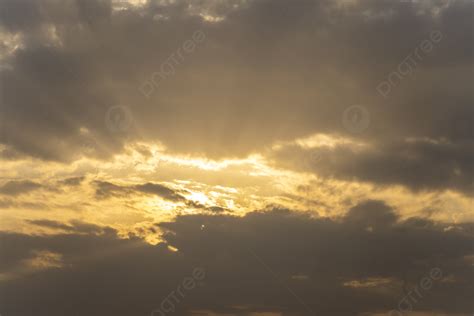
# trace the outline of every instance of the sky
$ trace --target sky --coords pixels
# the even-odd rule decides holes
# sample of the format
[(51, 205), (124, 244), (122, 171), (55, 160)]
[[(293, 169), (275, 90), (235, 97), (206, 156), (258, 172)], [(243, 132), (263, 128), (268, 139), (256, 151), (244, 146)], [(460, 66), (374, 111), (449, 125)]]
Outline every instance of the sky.
[(474, 183), (473, 0), (0, 0), (0, 316), (161, 316), (165, 315), (256, 316), (344, 315), (363, 316), (464, 316), (473, 314), (474, 218)]

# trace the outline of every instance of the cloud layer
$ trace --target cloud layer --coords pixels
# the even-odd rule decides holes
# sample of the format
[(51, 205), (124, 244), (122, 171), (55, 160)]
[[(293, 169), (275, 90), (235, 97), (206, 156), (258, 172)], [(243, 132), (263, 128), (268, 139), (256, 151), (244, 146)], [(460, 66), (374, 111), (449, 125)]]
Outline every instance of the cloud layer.
[[(56, 228), (62, 233), (52, 236), (30, 236), (14, 233), (1, 233), (3, 255), (2, 276), (8, 280), (2, 283), (2, 313), (25, 315), (34, 310), (36, 315), (63, 315), (67, 313), (86, 313), (90, 315), (147, 315), (197, 267), (205, 269), (205, 279), (175, 305), (178, 314), (193, 315), (205, 310), (218, 314), (249, 315), (261, 312), (278, 312), (282, 315), (308, 315), (309, 311), (331, 315), (370, 315), (395, 309), (406, 291), (412, 290), (434, 268), (439, 268), (442, 275), (417, 303), (412, 302), (414, 311), (429, 311), (449, 315), (470, 313), (472, 305), (468, 293), (472, 292), (471, 273), (473, 242), (472, 225), (463, 225), (449, 228), (418, 218), (400, 221), (390, 207), (380, 201), (366, 201), (349, 210), (347, 215), (337, 220), (329, 220), (283, 209), (272, 209), (250, 213), (243, 217), (202, 215), (179, 216), (176, 221), (159, 223), (155, 226), (164, 231), (164, 242), (153, 246), (136, 237), (121, 240), (113, 229), (96, 227), (82, 223), (59, 224), (52, 221), (36, 221), (35, 224)], [(44, 265), (40, 268), (26, 265), (39, 251), (58, 255), (61, 268)], [(178, 252), (167, 250), (167, 245), (177, 248)]]
[[(175, 315), (246, 316), (347, 315), (364, 316), (398, 315), (402, 310), (409, 316), (437, 315), (472, 315), (473, 218), (474, 138), (472, 119), (474, 115), (472, 0), (423, 0), (401, 1), (363, 0), (174, 0), (47, 0), (35, 1), (4, 0), (0, 1), (0, 312), (1, 316), (150, 315), (153, 310)], [(195, 278), (196, 268), (203, 269), (206, 276)], [(425, 289), (426, 277), (434, 284)]]
[[(444, 138), (456, 145), (463, 140), (472, 146), (473, 133), (468, 120), (472, 115), (472, 62), (471, 1), (436, 2), (370, 1), (298, 1), (290, 6), (284, 1), (236, 2), (235, 7), (216, 4), (214, 16), (226, 16), (222, 21), (212, 23), (203, 18), (206, 6), (196, 8), (199, 12), (192, 12), (192, 3), (183, 1), (168, 5), (152, 2), (125, 10), (114, 10), (113, 1), (90, 1), (88, 5), (73, 1), (18, 2), (10, 0), (2, 3), (5, 15), (0, 21), (6, 35), (15, 34), (17, 49), (4, 57), (5, 117), (9, 145), (16, 151), (45, 159), (72, 159), (81, 149), (85, 138), (92, 137), (101, 145), (93, 153), (101, 157), (120, 150), (122, 142), (138, 139), (159, 140), (172, 150), (205, 154), (214, 157), (226, 157), (246, 154), (278, 140), (287, 140), (315, 133), (347, 134), (340, 121), (344, 109), (357, 103), (365, 106), (371, 114), (370, 128), (359, 137), (370, 141), (389, 142), (410, 137), (437, 139)], [(442, 33), (442, 39), (410, 69), (412, 73), (394, 86), (388, 98), (383, 98), (376, 89), (434, 30)], [(124, 106), (131, 117), (126, 131), (117, 134), (107, 123), (107, 111), (114, 106)], [(199, 29), (206, 39), (188, 54), (183, 51), (177, 63), (168, 59)], [(149, 99), (140, 93), (140, 87), (163, 69), (168, 70), (166, 77)]]

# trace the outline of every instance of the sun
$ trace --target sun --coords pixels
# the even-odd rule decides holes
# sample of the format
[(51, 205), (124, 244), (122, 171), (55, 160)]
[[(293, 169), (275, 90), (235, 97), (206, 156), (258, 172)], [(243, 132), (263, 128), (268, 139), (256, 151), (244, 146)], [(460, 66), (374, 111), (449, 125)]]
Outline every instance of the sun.
[(209, 200), (209, 199), (204, 193), (200, 192), (191, 192), (191, 194), (187, 196), (187, 198), (193, 201), (198, 202), (201, 204), (206, 205)]

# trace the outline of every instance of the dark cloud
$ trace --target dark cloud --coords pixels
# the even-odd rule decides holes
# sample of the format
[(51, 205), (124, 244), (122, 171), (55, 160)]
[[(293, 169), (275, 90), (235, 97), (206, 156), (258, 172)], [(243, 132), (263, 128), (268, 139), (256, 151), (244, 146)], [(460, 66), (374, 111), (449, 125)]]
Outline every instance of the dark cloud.
[(146, 184), (137, 185), (133, 188), (137, 191), (149, 194), (154, 194), (159, 196), (163, 198), (164, 199), (172, 201), (182, 201), (186, 199), (181, 195), (177, 193), (173, 190), (168, 188), (168, 187), (158, 184), (152, 183), (144, 183)]
[(216, 206), (214, 206), (212, 207), (207, 208), (212, 212), (218, 213), (226, 211), (231, 211), (225, 208)]
[(395, 224), (397, 220), (397, 217), (389, 206), (380, 201), (374, 201), (371, 200), (361, 203), (350, 209), (344, 218), (345, 223), (359, 227), (363, 228), (379, 228), (384, 229), (391, 226)]
[(186, 199), (176, 191), (165, 186), (160, 184), (152, 183), (148, 183), (137, 185), (132, 186), (122, 185), (117, 185), (110, 182), (104, 181), (95, 181), (93, 182), (96, 187), (96, 196), (99, 198), (105, 198), (113, 196), (118, 196), (126, 194), (137, 193), (141, 193), (157, 195), (166, 200), (177, 202), (178, 201), (186, 201)]
[[(452, 190), (471, 196), (473, 191), (473, 63), (472, 1), (295, 0), (229, 1), (147, 1), (142, 7), (115, 0), (56, 0), (34, 1), (4, 0), (0, 2), (0, 75), (2, 82), (0, 156), (9, 163), (29, 157), (66, 163), (84, 157), (108, 160), (131, 144), (151, 141), (163, 144), (169, 152), (218, 159), (266, 152), (277, 167), (316, 173), (324, 178), (372, 183), (376, 186), (402, 185), (416, 192)], [(187, 199), (188, 192), (152, 182), (130, 185), (112, 181), (94, 181), (96, 199), (154, 195), (201, 214), (178, 216), (175, 220), (137, 229), (138, 233), (162, 233), (163, 242), (155, 246), (132, 234), (125, 238), (114, 229), (79, 221), (62, 222), (49, 218), (26, 221), (32, 227), (55, 231), (53, 236), (0, 231), (0, 314), (5, 315), (148, 315), (198, 266), (206, 269), (206, 278), (176, 306), (176, 315), (207, 314), (253, 315), (260, 312), (278, 312), (284, 315), (369, 315), (394, 310), (407, 291), (437, 266), (444, 276), (412, 308), (419, 312), (448, 315), (472, 314), (473, 223), (450, 225), (419, 218), (400, 219), (389, 205), (372, 199), (351, 207), (343, 217), (331, 219), (274, 207), (240, 216), (232, 216), (219, 206), (209, 206)], [(44, 184), (28, 180), (13, 180), (0, 184), (1, 208), (39, 208), (42, 203), (14, 200), (18, 196), (41, 190), (62, 193), (61, 188), (80, 185), (85, 179), (76, 177)], [(308, 162), (309, 150), (295, 145), (283, 145), (276, 151), (263, 150), (278, 141), (282, 144), (318, 133), (347, 138), (366, 146), (340, 145), (319, 148), (321, 160)], [(356, 120), (342, 122), (344, 110), (353, 105), (361, 105), (370, 116), (362, 129), (350, 127)], [(147, 96), (139, 90), (166, 69), (168, 73)], [(395, 74), (396, 79), (383, 96), (376, 88)], [(199, 30), (203, 40), (192, 42), (192, 50), (183, 49)], [(416, 64), (406, 65), (406, 58), (418, 55)], [(326, 201), (311, 201), (314, 206), (327, 206)], [(141, 149), (143, 156), (151, 155), (148, 149)], [(440, 40), (430, 39), (435, 31)], [(408, 74), (400, 75), (402, 66)]]
[(95, 193), (96, 197), (101, 198), (107, 198), (111, 196), (115, 196), (118, 194), (127, 192), (127, 189), (124, 187), (122, 187), (106, 181), (94, 181), (94, 184), (96, 188)]
[[(61, 254), (63, 267), (38, 271), (19, 280), (3, 281), (0, 285), (4, 294), (0, 298), (3, 313), (14, 315), (28, 315), (32, 309), (35, 315), (62, 315), (75, 313), (92, 315), (147, 315), (197, 267), (204, 267), (206, 278), (175, 305), (179, 315), (191, 315), (193, 311), (204, 310), (235, 315), (248, 315), (252, 312), (274, 311), (287, 315), (309, 315), (307, 308), (319, 314), (330, 315), (354, 315), (365, 313), (387, 312), (395, 308), (404, 295), (403, 288), (413, 288), (435, 267), (440, 269), (443, 277), (413, 305), (413, 310), (449, 315), (470, 313), (472, 305), (469, 297), (464, 294), (472, 291), (470, 262), (473, 252), (473, 227), (469, 224), (457, 225), (449, 230), (447, 226), (416, 218), (402, 221), (381, 201), (368, 201), (354, 207), (340, 221), (320, 218), (284, 209), (274, 209), (250, 213), (242, 217), (218, 215), (190, 215), (178, 217), (175, 222), (159, 223), (166, 244), (179, 248), (178, 252), (167, 251), (165, 243), (152, 246), (133, 236), (121, 240), (112, 229), (102, 235), (69, 233), (52, 236), (32, 236), (2, 232), (2, 272), (7, 272), (31, 256), (32, 251), (41, 250)], [(389, 280), (370, 287), (347, 287), (351, 281), (362, 283), (367, 280)], [(63, 226), (62, 224), (42, 221), (37, 223), (48, 226)]]
[[(60, 269), (56, 268), (40, 271), (19, 280), (2, 283), (1, 288), (2, 313), (32, 315), (32, 308), (39, 308), (43, 311), (33, 312), (38, 315), (59, 315), (79, 313), (87, 313), (91, 315), (147, 315), (160, 304), (160, 297), (165, 297), (184, 276), (192, 272), (193, 266), (184, 262), (179, 255), (174, 255), (162, 245), (151, 246), (136, 238), (120, 239), (114, 232), (103, 235), (88, 235), (68, 234), (42, 237), (2, 233), (2, 256), (2, 272), (9, 272), (12, 267), (20, 266), (24, 260), (31, 258), (33, 250), (47, 251), (61, 254), (64, 266)], [(130, 295), (132, 287), (134, 292), (140, 295)], [(35, 301), (41, 295), (43, 302)]]
[[(474, 192), (474, 147), (472, 141), (453, 143), (445, 141), (436, 142), (428, 140), (413, 140), (409, 141), (386, 143), (374, 143), (362, 148), (349, 145), (341, 145), (334, 147), (323, 147), (312, 149), (305, 149), (298, 146), (286, 146), (275, 152), (273, 157), (277, 166), (299, 170), (314, 172), (322, 176), (346, 180), (362, 181), (382, 185), (390, 185), (397, 184), (405, 186), (414, 191), (430, 191), (455, 190), (471, 196)], [(310, 157), (316, 153), (321, 158), (316, 161), (311, 161)]]
[(42, 188), (42, 185), (38, 183), (32, 181), (26, 180), (12, 180), (5, 183), (1, 186), (0, 187), (0, 194), (6, 195), (15, 196), (31, 192), (39, 189)]
[[(50, 1), (38, 2), (8, 1), (3, 5), (12, 7), (10, 14), (0, 18), (7, 31), (27, 34), (19, 48), (5, 60), (8, 66), (3, 71), (7, 107), (4, 111), (9, 145), (19, 152), (44, 159), (71, 160), (80, 149), (82, 127), (87, 129), (100, 145), (90, 155), (104, 158), (122, 149), (124, 144), (139, 139), (162, 141), (170, 150), (219, 157), (244, 155), (256, 151), (276, 140), (287, 140), (315, 133), (348, 134), (341, 125), (342, 112), (350, 105), (363, 104), (371, 114), (370, 127), (362, 134), (352, 136), (386, 143), (412, 137), (445, 138), (454, 142), (473, 139), (472, 129), (458, 126), (470, 126), (472, 114), (472, 1), (462, 0), (447, 3), (443, 1), (357, 1), (345, 4), (341, 1), (285, 1), (240, 1), (224, 4), (208, 1), (195, 5), (188, 1), (149, 3), (143, 7), (129, 6), (128, 10), (114, 11), (114, 1)], [(443, 35), (441, 41), (419, 59), (415, 69), (392, 88), (389, 97), (383, 99), (375, 88), (436, 29)], [(174, 66), (174, 73), (163, 80), (149, 99), (138, 90), (196, 30), (202, 30), (206, 39)], [(107, 110), (116, 105), (126, 106), (134, 121), (125, 132), (115, 133), (106, 124)], [(213, 14), (226, 18), (218, 23), (207, 23), (199, 14)], [(33, 27), (41, 31), (30, 32)]]
[(84, 175), (79, 177), (73, 177), (69, 178), (59, 181), (59, 183), (68, 186), (77, 186), (81, 184), (85, 179)]
[(213, 213), (232, 212), (232, 211), (226, 208), (221, 207), (217, 206), (211, 206), (209, 207), (198, 202), (190, 200), (186, 200), (186, 206), (190, 207), (191, 208), (198, 209), (206, 211)]
[(0, 208), (4, 209), (13, 208), (18, 208), (34, 210), (48, 210), (49, 208), (50, 207), (46, 204), (41, 202), (18, 201), (13, 198), (9, 198), (5, 199), (0, 199)]
[(41, 22), (40, 3), (36, 2), (23, 1), (5, 0), (0, 5), (0, 24), (4, 27), (13, 32), (23, 30), (31, 30)]
[(124, 196), (132, 194), (139, 194), (141, 193), (158, 196), (166, 200), (174, 202), (183, 202), (188, 207), (196, 209), (199, 209), (215, 213), (229, 211), (228, 209), (217, 206), (207, 206), (195, 201), (190, 200), (182, 195), (183, 191), (171, 189), (163, 185), (149, 182), (142, 184), (129, 186), (125, 185), (119, 185), (104, 181), (94, 181), (96, 188), (96, 197), (100, 199), (104, 198)]
[(41, 220), (27, 220), (28, 223), (38, 226), (53, 229), (65, 231), (69, 233), (99, 234), (112, 233), (116, 230), (109, 227), (104, 227), (92, 224), (77, 220), (73, 220), (68, 224), (52, 220), (43, 219)]
[(47, 219), (43, 220), (27, 220), (28, 224), (29, 223), (43, 227), (56, 229), (65, 230), (72, 230), (72, 226), (64, 224), (60, 222), (51, 220), (45, 220)]
[(105, 181), (95, 181), (93, 182), (96, 187), (96, 189), (95, 193), (97, 198), (107, 198), (113, 196), (117, 196), (121, 194), (128, 193), (129, 193), (130, 190), (128, 188), (121, 186)]

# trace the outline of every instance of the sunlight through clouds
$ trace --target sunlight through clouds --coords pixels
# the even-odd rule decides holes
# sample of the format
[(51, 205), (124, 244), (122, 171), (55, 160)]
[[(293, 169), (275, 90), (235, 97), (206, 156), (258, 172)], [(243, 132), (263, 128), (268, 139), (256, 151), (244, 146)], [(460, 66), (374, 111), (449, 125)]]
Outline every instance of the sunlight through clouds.
[(330, 316), (433, 315), (463, 316), (472, 314), (472, 271), (474, 247), (474, 152), (472, 74), (473, 65), (472, 14), (474, 2), (467, 0), (63, 0), (0, 1), (0, 316), (141, 316), (194, 315), (281, 316), (326, 315)]

